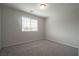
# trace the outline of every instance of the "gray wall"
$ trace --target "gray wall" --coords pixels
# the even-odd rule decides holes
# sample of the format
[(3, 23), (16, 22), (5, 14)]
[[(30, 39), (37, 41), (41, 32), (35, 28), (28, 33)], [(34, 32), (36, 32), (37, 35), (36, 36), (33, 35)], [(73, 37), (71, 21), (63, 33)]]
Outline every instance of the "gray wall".
[[(43, 30), (44, 25), (43, 27), (44, 22), (43, 18), (38, 17), (27, 13), (21, 12), (21, 11), (6, 7), (3, 7), (3, 15), (2, 19), (3, 17), (2, 24), (2, 29), (3, 29), (2, 33), (3, 31), (2, 36), (2, 43), (3, 41), (2, 46), (5, 47), (18, 44), (24, 43), (36, 40), (44, 39), (44, 31), (43, 33), (44, 29)], [(22, 32), (21, 29), (22, 22), (21, 24), (22, 16), (29, 16), (33, 18), (38, 20), (39, 24), (38, 22), (38, 32)]]
[(51, 12), (49, 17), (46, 22), (46, 39), (57, 42), (71, 46), (78, 48), (79, 48), (79, 4), (55, 4), (53, 7), (52, 12)]
[(1, 48), (1, 6), (0, 8), (0, 50)]

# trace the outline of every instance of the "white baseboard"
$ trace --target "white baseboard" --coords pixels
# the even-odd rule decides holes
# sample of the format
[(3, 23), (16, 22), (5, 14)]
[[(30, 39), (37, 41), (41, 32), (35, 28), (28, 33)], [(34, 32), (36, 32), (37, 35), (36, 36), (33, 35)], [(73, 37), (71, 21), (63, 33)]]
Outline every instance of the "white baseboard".
[[(21, 45), (26, 43), (27, 44), (31, 42), (37, 41), (39, 40), (29, 40), (31, 41), (26, 42), (28, 41), (24, 42), (15, 43), (10, 45), (6, 45), (1, 48), (4, 48), (14, 46), (16, 46)], [(41, 38), (40, 40), (42, 40)]]
[(47, 39), (48, 40), (55, 42), (62, 44), (69, 46), (76, 48), (79, 48), (79, 46), (67, 43), (68, 42), (63, 42), (59, 40)]

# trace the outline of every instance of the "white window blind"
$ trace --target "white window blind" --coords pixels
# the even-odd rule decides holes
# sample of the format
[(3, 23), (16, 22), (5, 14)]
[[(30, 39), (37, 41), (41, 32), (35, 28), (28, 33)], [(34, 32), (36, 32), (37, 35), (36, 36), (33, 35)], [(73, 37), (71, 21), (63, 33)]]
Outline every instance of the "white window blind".
[(26, 17), (22, 17), (22, 31), (38, 31), (38, 21), (35, 19), (30, 18)]

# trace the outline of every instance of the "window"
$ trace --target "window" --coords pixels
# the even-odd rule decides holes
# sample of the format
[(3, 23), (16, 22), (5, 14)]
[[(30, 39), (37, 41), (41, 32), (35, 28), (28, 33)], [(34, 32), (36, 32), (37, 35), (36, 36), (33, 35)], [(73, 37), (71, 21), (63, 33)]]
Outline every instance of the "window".
[(38, 21), (35, 19), (30, 18), (26, 17), (22, 17), (22, 32), (25, 31), (38, 31)]

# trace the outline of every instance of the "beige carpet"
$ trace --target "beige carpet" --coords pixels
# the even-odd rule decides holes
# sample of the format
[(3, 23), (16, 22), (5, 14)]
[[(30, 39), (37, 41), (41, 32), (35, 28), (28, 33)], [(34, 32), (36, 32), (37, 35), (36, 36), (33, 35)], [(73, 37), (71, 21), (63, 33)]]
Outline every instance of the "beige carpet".
[(0, 55), (7, 56), (74, 56), (78, 55), (78, 50), (79, 49), (75, 48), (61, 44), (53, 42), (46, 40), (39, 40), (37, 41), (31, 42), (27, 44), (28, 43), (18, 45), (5, 48), (0, 51)]

